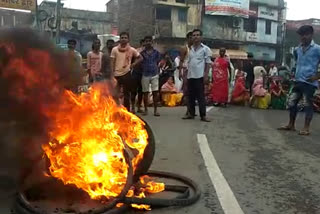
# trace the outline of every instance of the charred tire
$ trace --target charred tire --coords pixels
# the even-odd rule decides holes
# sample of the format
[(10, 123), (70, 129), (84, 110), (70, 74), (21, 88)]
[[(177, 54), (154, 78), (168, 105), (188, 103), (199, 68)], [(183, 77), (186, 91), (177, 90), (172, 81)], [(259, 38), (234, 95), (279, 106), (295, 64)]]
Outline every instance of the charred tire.
[[(122, 200), (127, 194), (129, 190), (133, 183), (133, 178), (134, 172), (132, 164), (132, 160), (133, 156), (129, 149), (125, 148), (123, 151), (126, 162), (128, 165), (128, 169), (127, 180), (125, 185), (118, 197), (114, 198), (113, 199), (110, 203), (103, 207), (96, 210), (89, 210), (85, 212), (76, 212), (79, 214), (100, 214), (117, 213), (119, 209), (120, 210), (127, 209), (127, 205), (122, 208), (115, 208), (117, 204), (121, 202)], [(22, 192), (18, 193), (17, 198), (14, 205), (14, 210), (15, 210), (17, 214), (46, 214), (46, 213), (36, 207), (33, 207), (26, 198)]]
[(147, 130), (148, 136), (148, 145), (146, 146), (143, 158), (138, 165), (135, 171), (135, 175), (134, 176), (133, 181), (136, 182), (138, 181), (140, 176), (146, 174), (151, 166), (152, 163), (154, 158), (155, 152), (155, 138), (153, 132), (151, 128), (147, 122), (141, 118), (140, 118), (145, 124), (145, 129)]

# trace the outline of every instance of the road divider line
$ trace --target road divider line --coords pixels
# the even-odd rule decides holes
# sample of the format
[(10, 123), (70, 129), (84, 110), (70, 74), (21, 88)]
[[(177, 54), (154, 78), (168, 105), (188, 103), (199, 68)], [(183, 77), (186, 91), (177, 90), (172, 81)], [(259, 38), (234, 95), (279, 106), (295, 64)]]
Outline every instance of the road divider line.
[(222, 173), (214, 156), (209, 146), (206, 135), (202, 134), (197, 134), (197, 138), (200, 149), (202, 155), (210, 178), (212, 183), (213, 184), (217, 194), (220, 203), (223, 210), (225, 214), (244, 214), (243, 210), (241, 208), (230, 187)]

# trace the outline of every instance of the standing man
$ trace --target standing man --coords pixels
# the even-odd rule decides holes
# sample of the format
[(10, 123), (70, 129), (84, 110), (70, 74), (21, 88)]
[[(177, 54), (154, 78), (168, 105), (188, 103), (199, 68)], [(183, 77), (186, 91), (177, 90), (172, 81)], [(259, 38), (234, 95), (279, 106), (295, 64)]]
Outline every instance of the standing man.
[(159, 52), (153, 48), (153, 38), (150, 36), (146, 36), (144, 40), (145, 40), (145, 49), (141, 52), (142, 58), (143, 56), (142, 69), (142, 88), (144, 96), (144, 104), (145, 110), (144, 115), (148, 115), (148, 109), (149, 89), (151, 84), (152, 95), (153, 95), (154, 112), (154, 116), (159, 117), (157, 116), (161, 116), (157, 110), (157, 106), (159, 101), (159, 70), (158, 65), (161, 59), (161, 56)]
[(107, 46), (103, 47), (102, 51), (104, 54), (108, 52), (109, 52), (111, 46), (114, 47), (115, 45), (114, 46), (115, 43), (113, 39), (109, 39), (106, 41), (106, 45)]
[(182, 119), (194, 119), (195, 115), (195, 101), (198, 100), (201, 121), (206, 122), (210, 122), (206, 116), (206, 107), (204, 86), (208, 81), (208, 75), (211, 63), (212, 52), (209, 47), (208, 47), (202, 43), (202, 31), (196, 28), (193, 32), (193, 44), (190, 50), (188, 64), (188, 73), (187, 77), (188, 81), (189, 105), (190, 114)]
[[(141, 63), (135, 67), (132, 72), (132, 79), (133, 83), (132, 86), (131, 98), (132, 108), (131, 112), (134, 113), (135, 113), (136, 108), (135, 108), (137, 93), (138, 95), (138, 104), (137, 102), (138, 109), (137, 113), (144, 113), (141, 109), (142, 101), (143, 101), (142, 82), (141, 84), (142, 78), (142, 68)], [(141, 41), (140, 39), (140, 47), (136, 49), (140, 54), (144, 50), (145, 42), (143, 38)]]
[[(123, 87), (124, 99), (124, 105), (130, 112), (130, 94), (132, 86), (131, 70), (138, 64), (142, 61), (142, 58), (137, 50), (130, 46), (129, 41), (129, 33), (123, 31), (120, 35), (120, 44), (112, 49), (111, 56), (111, 72), (112, 72), (111, 76), (116, 78), (117, 82), (118, 93), (120, 94), (120, 88)], [(136, 59), (134, 63), (132, 63), (132, 59)]]
[(107, 44), (105, 51), (103, 53), (101, 67), (101, 72), (103, 76), (104, 79), (109, 80), (113, 79), (113, 77), (111, 75), (112, 73), (110, 69), (111, 57), (110, 59), (111, 52), (114, 46), (114, 40), (108, 40), (106, 44)]
[[(70, 88), (73, 92), (77, 93), (79, 90), (78, 86), (82, 84), (84, 82), (83, 77), (86, 75), (83, 73), (82, 62), (82, 58), (81, 54), (77, 51), (75, 50), (77, 42), (73, 39), (69, 39), (67, 43), (68, 45), (68, 50), (66, 53), (70, 67), (71, 74), (75, 81), (77, 82)], [(82, 77), (82, 81), (81, 79)]]
[(68, 53), (71, 58), (73, 62), (73, 66), (74, 65), (77, 72), (80, 72), (82, 69), (82, 58), (81, 54), (77, 51), (76, 50), (76, 44), (77, 44), (76, 40), (72, 39), (69, 39), (67, 43), (68, 45)]
[(295, 131), (295, 124), (296, 118), (298, 111), (298, 104), (300, 100), (304, 98), (306, 102), (305, 107), (305, 122), (304, 127), (299, 133), (299, 135), (310, 135), (310, 124), (312, 120), (313, 114), (313, 105), (312, 101), (315, 90), (318, 88), (319, 84), (320, 75), (318, 71), (319, 64), (320, 60), (320, 46), (314, 43), (313, 36), (314, 30), (312, 26), (306, 25), (299, 28), (297, 32), (300, 36), (301, 40), (301, 43), (297, 50), (297, 55), (296, 72), (295, 76), (296, 82), (291, 94), (288, 99), (288, 103), (290, 112), (290, 120), (288, 125), (282, 127), (278, 130)]
[(91, 81), (95, 82), (100, 81), (102, 80), (101, 65), (102, 57), (103, 53), (100, 51), (101, 43), (99, 39), (95, 39), (92, 46), (92, 51), (90, 51), (87, 55), (87, 67), (88, 71)]
[(180, 54), (180, 60), (178, 68), (179, 70), (179, 76), (181, 80), (182, 78), (183, 84), (182, 82), (183, 97), (184, 103), (188, 104), (187, 105), (187, 109), (186, 116), (190, 116), (190, 112), (188, 106), (189, 108), (188, 102), (189, 98), (187, 84), (188, 65), (189, 55), (191, 47), (193, 43), (192, 32), (189, 32), (186, 36), (187, 40), (187, 44), (181, 49)]
[(247, 75), (246, 76), (246, 85), (247, 89), (251, 90), (250, 91), (250, 97), (252, 94), (252, 86), (254, 82), (254, 66), (252, 60), (253, 57), (252, 54), (248, 54), (248, 59), (244, 66), (244, 71)]

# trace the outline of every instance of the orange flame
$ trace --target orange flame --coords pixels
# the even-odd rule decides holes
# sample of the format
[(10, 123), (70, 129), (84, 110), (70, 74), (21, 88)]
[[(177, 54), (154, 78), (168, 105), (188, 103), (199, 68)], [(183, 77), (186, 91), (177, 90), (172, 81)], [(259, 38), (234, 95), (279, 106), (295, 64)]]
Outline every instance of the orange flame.
[(54, 121), (50, 134), (52, 141), (42, 147), (43, 148), (51, 163), (50, 171), (53, 177), (59, 178), (66, 184), (73, 184), (87, 192), (92, 198), (96, 199), (102, 196), (111, 197), (117, 196), (121, 191), (126, 181), (128, 168), (123, 153), (124, 146), (122, 140), (123, 139), (131, 149), (138, 151), (133, 161), (134, 170), (143, 157), (144, 151), (148, 143), (148, 134), (144, 127), (143, 121), (136, 116), (126, 111), (124, 107), (119, 107), (112, 98), (104, 85), (100, 84), (95, 86), (86, 94), (82, 94), (78, 96), (69, 91), (66, 91), (62, 102), (55, 112), (48, 112), (48, 114)]
[[(25, 110), (36, 112), (35, 116), (46, 122), (38, 124), (44, 124), (51, 141), (41, 146), (51, 163), (49, 170), (52, 176), (60, 180), (65, 184), (72, 184), (88, 193), (92, 199), (99, 199), (103, 197), (115, 197), (121, 192), (126, 182), (128, 169), (123, 153), (124, 146), (123, 141), (128, 145), (134, 155), (132, 162), (134, 170), (143, 158), (145, 149), (148, 144), (148, 134), (144, 126), (144, 122), (135, 115), (130, 113), (123, 107), (117, 105), (112, 96), (107, 85), (103, 83), (94, 85), (89, 92), (77, 95), (63, 88), (61, 81), (61, 71), (57, 73), (57, 63), (48, 51), (29, 48), (21, 55), (17, 56), (14, 44), (4, 44), (12, 58), (6, 69), (2, 71), (1, 78), (9, 79), (12, 83), (8, 89), (8, 94), (16, 99), (21, 106), (28, 106)], [(158, 184), (145, 177), (140, 178), (141, 186), (138, 191), (130, 190), (126, 196), (145, 197), (145, 193), (156, 193), (164, 190), (164, 184)], [(136, 208), (150, 210), (149, 205), (131, 205)]]

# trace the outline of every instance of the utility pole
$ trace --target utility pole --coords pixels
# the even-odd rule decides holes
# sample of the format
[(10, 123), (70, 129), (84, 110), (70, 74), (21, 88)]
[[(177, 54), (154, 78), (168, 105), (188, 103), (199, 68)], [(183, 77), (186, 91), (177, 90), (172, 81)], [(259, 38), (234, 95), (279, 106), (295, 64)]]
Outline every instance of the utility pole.
[(39, 32), (40, 30), (39, 17), (39, 13), (38, 0), (35, 1), (36, 6), (35, 4), (36, 7), (35, 12), (35, 16), (36, 28)]
[[(130, 37), (133, 38), (134, 28), (133, 18), (135, 17), (133, 17), (135, 2), (135, 0), (131, 0), (130, 7), (130, 18), (129, 31)], [(126, 1), (128, 0), (124, 0)]]
[(56, 15), (56, 44), (60, 44), (60, 36), (61, 20), (61, 0), (57, 0), (56, 8), (56, 12), (55, 17)]
[(285, 47), (286, 39), (286, 29), (287, 31), (286, 25), (286, 21), (287, 7), (287, 3), (282, 0), (281, 4), (281, 8), (280, 12), (281, 16), (280, 15), (281, 19), (280, 21), (281, 27), (281, 37), (282, 35), (281, 42), (281, 63), (282, 65), (286, 65), (286, 45)]

